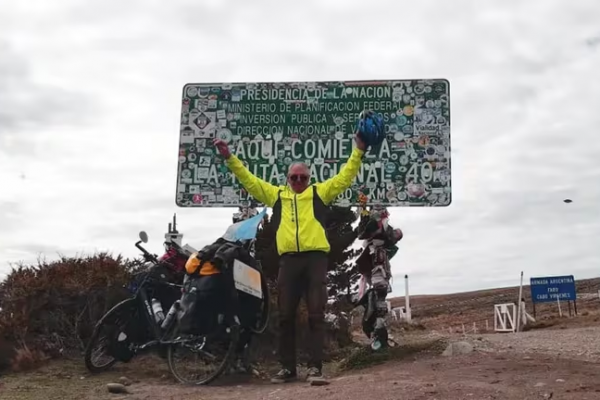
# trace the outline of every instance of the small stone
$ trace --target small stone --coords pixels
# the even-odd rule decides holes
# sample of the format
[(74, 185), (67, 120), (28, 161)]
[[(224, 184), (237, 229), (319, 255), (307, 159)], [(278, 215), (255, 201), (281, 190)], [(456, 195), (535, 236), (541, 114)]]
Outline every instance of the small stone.
[(546, 383), (540, 382), (537, 383), (533, 386), (536, 387), (542, 387), (546, 386)]
[(462, 342), (457, 342), (449, 344), (448, 346), (442, 354), (442, 356), (453, 356), (469, 354), (474, 351), (473, 345), (467, 342), (461, 341)]
[(110, 383), (106, 385), (109, 392), (110, 393), (119, 394), (123, 394), (128, 393), (128, 391), (126, 387), (122, 384), (118, 383)]
[(119, 378), (119, 383), (123, 384), (125, 386), (130, 386), (132, 384), (131, 380), (124, 376), (123, 376)]
[(545, 399), (548, 400), (552, 398), (553, 396), (553, 392), (549, 392), (551, 393), (545, 393), (541, 396)]
[(522, 360), (532, 360), (532, 357), (528, 356), (526, 356), (522, 358), (524, 359)]
[(555, 380), (557, 381), (556, 382), (560, 383), (564, 383), (566, 381), (563, 379), (559, 378)]

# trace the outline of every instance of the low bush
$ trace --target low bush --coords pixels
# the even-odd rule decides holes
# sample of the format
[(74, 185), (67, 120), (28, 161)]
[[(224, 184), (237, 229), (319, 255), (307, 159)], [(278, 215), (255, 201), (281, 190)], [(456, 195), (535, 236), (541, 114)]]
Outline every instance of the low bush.
[(95, 323), (108, 309), (126, 295), (123, 287), (139, 262), (135, 260), (128, 260), (105, 253), (101, 253), (93, 256), (64, 258), (49, 263), (41, 259), (35, 266), (17, 265), (0, 285), (0, 368), (10, 366), (19, 370), (26, 369), (28, 364), (35, 365), (33, 361), (51, 357), (56, 357), (67, 352), (82, 350), (91, 334)]
[[(45, 360), (65, 355), (80, 356), (91, 335), (95, 324), (110, 308), (130, 294), (123, 288), (140, 265), (140, 260), (130, 260), (104, 253), (80, 257), (63, 257), (53, 263), (40, 260), (34, 266), (18, 265), (0, 285), (0, 370), (10, 368), (16, 371), (31, 369)], [(276, 290), (271, 288), (271, 311), (269, 329), (255, 340), (254, 351), (259, 359), (273, 359), (276, 355), (278, 332)], [(333, 354), (340, 348), (352, 343), (348, 325), (341, 323), (336, 327), (328, 326), (326, 341), (327, 354)], [(306, 347), (309, 339), (306, 307), (301, 303), (298, 317), (297, 338), (301, 361), (305, 359)]]

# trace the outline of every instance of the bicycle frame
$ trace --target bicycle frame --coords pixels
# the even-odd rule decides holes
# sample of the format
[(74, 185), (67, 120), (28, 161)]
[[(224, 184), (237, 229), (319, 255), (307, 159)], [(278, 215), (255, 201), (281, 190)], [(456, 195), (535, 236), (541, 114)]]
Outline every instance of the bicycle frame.
[[(165, 339), (170, 333), (170, 331), (177, 319), (172, 319), (170, 325), (163, 329), (160, 324), (156, 322), (154, 314), (147, 291), (142, 287), (135, 296), (138, 307), (144, 317), (145, 321), (150, 328), (152, 339), (146, 343), (136, 346), (136, 351), (141, 351), (147, 348), (166, 343)], [(180, 288), (183, 286), (180, 285), (164, 282), (163, 285)]]
[(139, 310), (149, 327), (152, 339), (149, 341), (140, 345), (135, 345), (135, 352), (141, 351), (154, 346), (169, 343), (164, 338), (169, 335), (171, 329), (176, 322), (175, 318), (171, 320), (171, 324), (164, 329), (156, 321), (154, 312), (152, 308), (150, 299), (145, 286), (149, 280), (155, 281), (156, 284), (182, 289), (183, 285), (165, 281), (155, 280), (151, 278), (153, 269), (165, 263), (159, 261), (155, 256), (149, 253), (140, 245), (141, 241), (139, 241), (134, 245), (142, 251), (146, 260), (154, 265), (147, 270), (144, 277), (134, 290), (131, 298), (135, 300)]

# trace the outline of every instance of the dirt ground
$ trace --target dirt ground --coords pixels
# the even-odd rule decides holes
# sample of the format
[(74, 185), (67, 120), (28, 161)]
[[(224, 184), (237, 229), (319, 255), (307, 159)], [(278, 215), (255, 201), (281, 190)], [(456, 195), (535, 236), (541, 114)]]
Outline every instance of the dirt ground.
[[(164, 362), (156, 359), (137, 360), (127, 365), (122, 365), (107, 373), (94, 376), (87, 374), (81, 362), (65, 361), (52, 363), (33, 373), (8, 375), (0, 378), (0, 398), (7, 400), (58, 399), (119, 399), (144, 400), (189, 399), (220, 400), (236, 398), (247, 400), (272, 399), (320, 400), (353, 399), (432, 399), (447, 400), (470, 399), (476, 400), (493, 399), (600, 399), (600, 327), (537, 330), (516, 334), (495, 334), (445, 337), (444, 340), (471, 342), (475, 351), (465, 355), (445, 357), (440, 354), (441, 349), (413, 354), (378, 365), (342, 373), (336, 372), (334, 364), (327, 367), (332, 384), (314, 388), (303, 382), (284, 385), (272, 385), (258, 378), (228, 377), (208, 387), (186, 387), (173, 382)], [(134, 382), (128, 389), (130, 394), (108, 394), (105, 384), (117, 381), (123, 374)], [(431, 334), (420, 333), (409, 341), (431, 340)]]

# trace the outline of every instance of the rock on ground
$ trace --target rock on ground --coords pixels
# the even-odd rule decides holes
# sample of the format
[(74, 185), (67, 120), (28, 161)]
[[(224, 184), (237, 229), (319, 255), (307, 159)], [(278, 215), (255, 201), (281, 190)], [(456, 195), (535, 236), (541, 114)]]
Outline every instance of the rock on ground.
[(109, 393), (120, 394), (128, 393), (128, 391), (124, 384), (116, 383), (110, 383), (106, 385), (109, 392)]
[(458, 342), (450, 343), (442, 354), (444, 356), (451, 356), (464, 355), (472, 353), (474, 349), (473, 345), (471, 343), (463, 341)]

